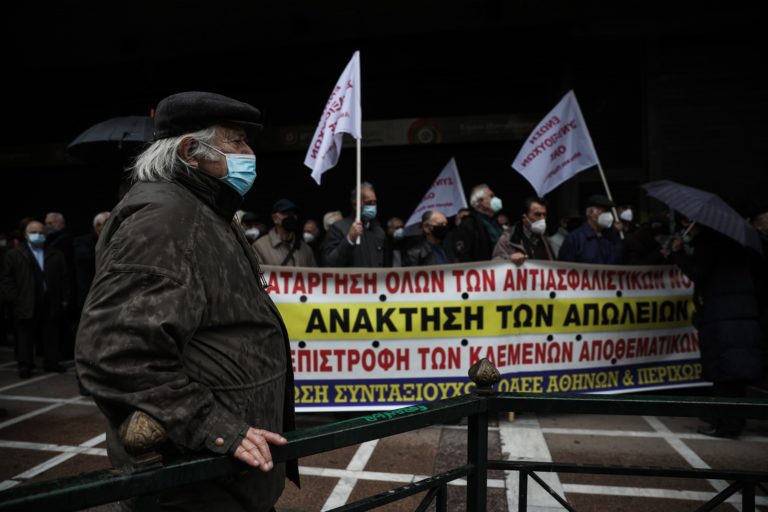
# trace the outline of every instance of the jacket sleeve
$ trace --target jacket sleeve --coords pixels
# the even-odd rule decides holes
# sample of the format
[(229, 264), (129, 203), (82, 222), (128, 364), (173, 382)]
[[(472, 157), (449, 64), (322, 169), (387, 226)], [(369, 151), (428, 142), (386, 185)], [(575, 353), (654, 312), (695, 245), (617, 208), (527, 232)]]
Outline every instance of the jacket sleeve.
[(558, 253), (558, 260), (561, 261), (575, 262), (577, 259), (577, 245), (578, 241), (576, 238), (575, 234), (568, 234), (565, 238), (562, 244)]
[(337, 225), (333, 225), (328, 232), (323, 247), (323, 265), (327, 267), (344, 267), (348, 265), (351, 259), (354, 248), (349, 242), (347, 238), (347, 233), (343, 232)]
[[(208, 449), (217, 453), (234, 452), (248, 427), (244, 421), (231, 413), (216, 400), (211, 390), (203, 384), (190, 379), (184, 370), (182, 362), (182, 346), (193, 336), (205, 308), (200, 287), (167, 270), (151, 266), (114, 263), (97, 276), (85, 306), (77, 336), (76, 356), (77, 368), (82, 384), (90, 390), (114, 427), (137, 408), (158, 420), (166, 429), (169, 439), (178, 446), (192, 450)], [(224, 444), (216, 445), (216, 438), (223, 438)]]
[(520, 252), (521, 253), (525, 253), (522, 247), (516, 244), (512, 243), (510, 232), (508, 231), (501, 235), (494, 248), (492, 256), (492, 259), (496, 259), (507, 260), (512, 254)]

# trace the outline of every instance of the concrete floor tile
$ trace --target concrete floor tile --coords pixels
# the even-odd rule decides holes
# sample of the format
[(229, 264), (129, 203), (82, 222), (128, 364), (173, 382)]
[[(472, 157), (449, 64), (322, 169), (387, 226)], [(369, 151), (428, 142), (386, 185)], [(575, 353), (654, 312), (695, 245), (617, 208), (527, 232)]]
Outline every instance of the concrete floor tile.
[(437, 452), (441, 429), (433, 427), (434, 428), (426, 428), (381, 439), (378, 443), (371, 457), (365, 467), (365, 471), (373, 471), (430, 475), (433, 473), (435, 460)]
[(8, 480), (25, 471), (43, 462), (56, 455), (54, 452), (45, 452), (33, 450), (21, 449), (0, 448), (0, 481)]
[[(6, 391), (10, 394), (29, 396), (35, 396), (51, 398), (62, 398), (67, 399), (79, 396), (79, 389), (77, 385), (76, 376), (72, 373), (63, 373), (61, 374), (55, 374), (48, 378), (17, 387), (12, 390)], [(33, 378), (42, 375), (50, 375), (41, 373), (33, 373)]]
[[(663, 439), (554, 434), (544, 434), (554, 462), (586, 464), (606, 464), (621, 465), (690, 468), (684, 459)], [(573, 473), (558, 473), (562, 484), (570, 483), (611, 486), (640, 487), (686, 490), (711, 491), (711, 487), (705, 480), (652, 477), (641, 477), (610, 475), (597, 475)]]
[(56, 408), (38, 416), (33, 417), (0, 430), (0, 439), (41, 443), (50, 443), (75, 446), (105, 432), (106, 420), (96, 407), (83, 405), (69, 405)]
[[(57, 465), (33, 478), (26, 481), (24, 485), (43, 481), (47, 481), (100, 470), (110, 469), (111, 467), (107, 456), (102, 456), (78, 454), (70, 459)], [(58, 453), (50, 453), (48, 458), (53, 458)]]
[(552, 414), (538, 414), (539, 425), (543, 428), (572, 428), (585, 429), (608, 430), (653, 431), (652, 427), (641, 417), (633, 416), (606, 415)]
[(279, 512), (319, 512), (336, 485), (339, 479), (313, 476), (301, 475), (301, 489), (298, 489), (293, 483), (287, 482), (284, 492), (278, 501), (275, 508)]

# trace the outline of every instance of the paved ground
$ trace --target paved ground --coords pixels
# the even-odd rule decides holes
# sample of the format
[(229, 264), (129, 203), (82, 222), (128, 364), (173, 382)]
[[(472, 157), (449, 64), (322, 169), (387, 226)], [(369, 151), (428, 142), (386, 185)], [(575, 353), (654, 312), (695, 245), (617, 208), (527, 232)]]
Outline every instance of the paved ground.
[[(543, 415), (521, 414), (512, 421), (505, 415), (492, 422), (488, 457), (497, 459), (741, 469), (768, 471), (768, 422), (749, 421), (747, 432), (738, 440), (712, 439), (695, 433), (698, 420), (685, 418), (575, 415)], [(10, 350), (0, 347), (0, 406), (8, 410), (9, 415), (0, 419), (0, 490), (108, 467), (104, 438), (104, 421), (91, 399), (79, 395), (73, 372), (58, 374), (35, 374), (29, 380), (19, 380)], [(290, 484), (277, 506), (279, 512), (326, 510), (463, 464), (466, 456), (466, 427), (462, 424), (435, 426), (309, 457), (300, 461), (303, 485), (300, 491)], [(722, 481), (563, 474), (541, 475), (579, 511), (676, 511), (693, 510), (728, 484)], [(493, 472), (488, 477), (488, 511), (517, 510), (517, 473)], [(531, 481), (529, 489), (528, 510), (542, 512), (562, 510), (556, 502)], [(463, 510), (465, 487), (459, 481), (449, 487), (449, 510)], [(300, 414), (300, 426), (309, 427), (345, 416)], [(415, 497), (379, 510), (414, 510), (421, 498)], [(768, 495), (758, 489), (758, 510), (768, 511)], [(93, 509), (104, 512), (116, 509), (112, 505)], [(723, 505), (715, 510), (738, 510), (732, 505)]]

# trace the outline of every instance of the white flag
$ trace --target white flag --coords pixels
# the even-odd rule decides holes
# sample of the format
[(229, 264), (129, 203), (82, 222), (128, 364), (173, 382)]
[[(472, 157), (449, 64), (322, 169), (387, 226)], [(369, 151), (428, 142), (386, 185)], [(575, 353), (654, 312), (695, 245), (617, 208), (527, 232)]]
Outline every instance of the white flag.
[(319, 185), (324, 172), (337, 164), (342, 143), (343, 133), (348, 133), (357, 139), (361, 139), (360, 73), (359, 52), (356, 51), (337, 82), (328, 100), (306, 155), (304, 164), (312, 170), (311, 175)]
[(468, 207), (456, 164), (455, 159), (451, 158), (428, 190), (415, 210), (404, 226), (407, 227), (419, 223), (424, 212), (431, 210), (438, 210), (447, 217), (454, 215), (462, 208)]
[(574, 93), (571, 89), (533, 130), (524, 144), (511, 166), (529, 181), (540, 197), (576, 174), (598, 163), (598, 158)]

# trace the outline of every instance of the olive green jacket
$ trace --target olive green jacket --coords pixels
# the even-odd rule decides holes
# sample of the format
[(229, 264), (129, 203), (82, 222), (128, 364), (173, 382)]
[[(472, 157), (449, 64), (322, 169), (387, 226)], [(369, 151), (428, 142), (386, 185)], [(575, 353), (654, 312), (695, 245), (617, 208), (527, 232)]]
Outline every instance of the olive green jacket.
[[(139, 409), (154, 418), (167, 430), (170, 454), (206, 450), (221, 454), (234, 452), (249, 426), (280, 432), (294, 430), (293, 378), (287, 333), (279, 313), (261, 285), (259, 265), (240, 227), (231, 220), (242, 199), (228, 184), (194, 170), (174, 182), (136, 183), (112, 212), (97, 245), (96, 274), (84, 308), (77, 336), (76, 359), (79, 377), (108, 419), (109, 457), (117, 467), (130, 463), (116, 436), (118, 427), (131, 412)], [(244, 510), (261, 510), (265, 503), (274, 502), (283, 490), (286, 468), (280, 463), (270, 474), (253, 471), (222, 483)], [(287, 475), (298, 484), (296, 462), (288, 463)]]

